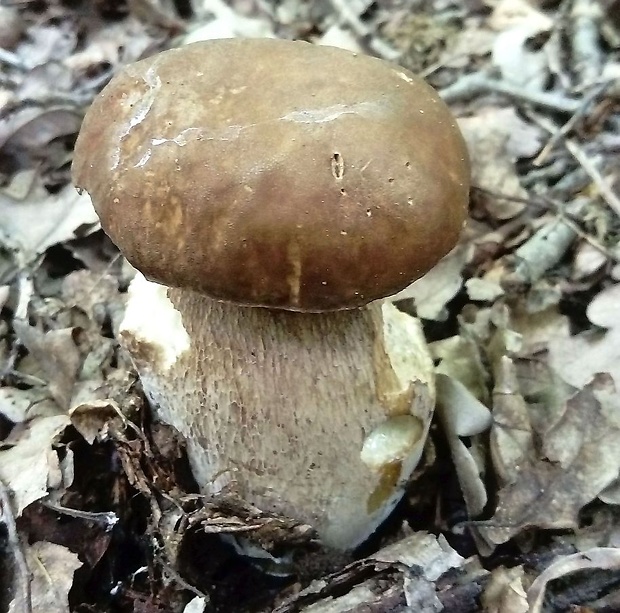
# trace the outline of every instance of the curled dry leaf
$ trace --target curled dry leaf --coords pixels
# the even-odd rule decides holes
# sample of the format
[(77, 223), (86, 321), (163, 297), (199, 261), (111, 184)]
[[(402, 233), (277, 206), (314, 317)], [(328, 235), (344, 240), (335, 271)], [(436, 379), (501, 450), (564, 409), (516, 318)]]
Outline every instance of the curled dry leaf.
[(545, 592), (550, 582), (554, 580), (577, 572), (598, 569), (612, 570), (616, 572), (620, 572), (620, 548), (594, 548), (583, 552), (561, 557), (542, 572), (532, 584), (527, 593), (530, 613), (540, 613), (544, 610)]
[(487, 502), (487, 494), (481, 475), (484, 468), (482, 461), (484, 453), (473, 444), (468, 448), (460, 438), (474, 436), (488, 429), (491, 423), (491, 415), (487, 408), (475, 398), (467, 388), (458, 380), (442, 373), (437, 374), (437, 411), (444, 428), (469, 516), (475, 516), (481, 513)]
[(126, 419), (123, 415), (117, 403), (111, 400), (93, 400), (87, 404), (81, 404), (72, 408), (69, 413), (72, 424), (80, 434), (89, 444), (93, 444), (95, 440), (108, 440), (110, 429), (115, 429), (122, 431), (126, 424)]
[(479, 349), (466, 328), (462, 334), (433, 344), (431, 347), (434, 358), (442, 360), (437, 368), (437, 411), (446, 435), (469, 516), (477, 516), (487, 503), (486, 489), (481, 476), (484, 470), (483, 452), (474, 438), (468, 447), (460, 438), (474, 436), (488, 429), (491, 423), (491, 416), (489, 411), (481, 401), (489, 399), (486, 389), (487, 374), (483, 366)]
[[(52, 141), (73, 135), (78, 132), (81, 121), (80, 115), (74, 110), (70, 108), (54, 108), (24, 107), (20, 112), (9, 115), (8, 119), (0, 125), (0, 139), (4, 155), (12, 156), (21, 169), (31, 169), (42, 156), (44, 150), (46, 156), (49, 152), (45, 148), (51, 147)], [(64, 148), (59, 151), (58, 157), (67, 156)]]

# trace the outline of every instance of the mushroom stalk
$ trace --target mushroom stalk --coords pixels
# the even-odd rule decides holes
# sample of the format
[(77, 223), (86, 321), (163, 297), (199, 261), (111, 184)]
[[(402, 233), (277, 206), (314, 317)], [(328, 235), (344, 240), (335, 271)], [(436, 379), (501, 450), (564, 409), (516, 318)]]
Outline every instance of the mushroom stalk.
[(314, 526), (325, 544), (340, 549), (352, 549), (370, 535), (401, 498), (406, 481), (419, 460), (433, 412), (435, 391), (433, 368), (419, 322), (385, 301), (354, 310), (312, 314), (244, 307), (217, 301), (192, 290), (169, 288), (149, 281), (139, 273), (131, 284), (126, 314), (120, 330), (121, 341), (133, 357), (145, 391), (159, 419), (174, 426), (187, 440), (189, 456), (195, 478), (204, 494), (233, 493), (262, 509), (291, 517)]

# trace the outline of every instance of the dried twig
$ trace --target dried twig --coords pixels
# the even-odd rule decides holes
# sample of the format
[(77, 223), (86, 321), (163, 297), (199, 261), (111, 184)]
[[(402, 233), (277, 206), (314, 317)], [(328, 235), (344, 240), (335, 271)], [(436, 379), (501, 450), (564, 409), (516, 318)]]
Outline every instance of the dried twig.
[(567, 215), (562, 218), (563, 223), (570, 227), (577, 236), (585, 241), (611, 261), (616, 263), (620, 262), (620, 254), (617, 254), (608, 249), (602, 244), (595, 237), (581, 229), (582, 228)]
[(77, 509), (68, 508), (50, 501), (42, 500), (41, 504), (47, 508), (61, 514), (93, 522), (102, 525), (107, 532), (113, 528), (119, 520), (118, 516), (113, 512), (90, 512)]
[[(576, 236), (572, 226), (564, 223), (564, 214), (561, 210), (559, 216), (550, 223), (544, 225), (516, 250), (514, 254), (515, 266), (514, 271), (505, 277), (508, 283), (533, 283), (542, 277), (546, 272), (560, 261), (574, 240)], [(580, 214), (586, 204), (586, 199), (577, 199), (566, 207), (567, 213), (574, 216)]]
[(401, 55), (399, 51), (395, 49), (377, 35), (373, 36), (373, 30), (362, 22), (358, 15), (372, 3), (366, 0), (358, 1), (358, 11), (355, 10), (355, 3), (350, 0), (329, 0), (334, 10), (338, 15), (340, 22), (345, 24), (361, 40), (366, 41), (372, 51), (382, 58), (392, 61), (396, 61)]
[(578, 100), (567, 97), (561, 94), (549, 92), (538, 92), (518, 88), (507, 83), (490, 77), (482, 72), (463, 76), (453, 84), (441, 90), (439, 95), (449, 104), (457, 101), (471, 99), (489, 93), (498, 93), (509, 97), (515, 100), (557, 112), (573, 114), (578, 111), (582, 103)]
[(530, 170), (523, 176), (521, 181), (523, 186), (527, 188), (541, 182), (552, 182), (566, 175), (571, 169), (571, 167), (574, 163), (570, 156), (563, 155), (562, 157), (557, 157), (547, 164), (543, 166), (544, 159), (537, 163), (537, 159), (533, 161), (534, 168)]
[(593, 102), (606, 90), (610, 83), (610, 81), (596, 85), (588, 94), (584, 96), (580, 106), (577, 110), (562, 127), (557, 130), (550, 138), (533, 162), (533, 166), (538, 166), (543, 163), (555, 145), (572, 130), (579, 120), (583, 118), (589, 111)]
[(158, 552), (159, 544), (155, 540), (154, 547), (154, 557), (159, 563), (164, 573), (166, 573), (170, 579), (174, 580), (180, 587), (188, 591), (201, 598), (206, 602), (210, 602), (211, 600), (210, 596), (192, 585), (183, 578), (168, 562), (165, 556)]
[(604, 178), (599, 171), (576, 141), (568, 138), (565, 143), (567, 149), (572, 154), (592, 180), (596, 186), (602, 198), (615, 213), (620, 217), (620, 199), (615, 193)]
[[(573, 139), (565, 139), (564, 142), (567, 150), (571, 153), (599, 190), (600, 196), (615, 213), (620, 217), (620, 198), (615, 193), (609, 185), (598, 169), (580, 145)], [(531, 113), (530, 116), (539, 126), (551, 133), (555, 133), (555, 128), (554, 124), (544, 117)]]
[(603, 17), (601, 4), (592, 0), (574, 0), (571, 14), (572, 26), (571, 44), (575, 70), (580, 84), (588, 84), (594, 82), (599, 76), (602, 70), (603, 56), (599, 41), (599, 27)]

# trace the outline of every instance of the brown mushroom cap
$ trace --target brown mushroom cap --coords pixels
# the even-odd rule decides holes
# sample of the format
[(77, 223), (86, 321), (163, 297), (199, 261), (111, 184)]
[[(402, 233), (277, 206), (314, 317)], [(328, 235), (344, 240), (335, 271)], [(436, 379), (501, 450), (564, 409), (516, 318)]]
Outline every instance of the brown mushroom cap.
[(105, 230), (132, 264), (152, 279), (168, 285), (196, 289), (214, 298), (248, 305), (314, 311), (356, 307), (398, 291), (426, 272), (455, 244), (465, 217), (469, 187), (469, 166), (465, 144), (450, 112), (432, 88), (406, 70), (377, 59), (334, 48), (274, 39), (231, 39), (198, 43), (159, 54), (124, 68), (110, 83), (89, 109), (76, 144), (73, 172), (76, 185), (89, 191)]

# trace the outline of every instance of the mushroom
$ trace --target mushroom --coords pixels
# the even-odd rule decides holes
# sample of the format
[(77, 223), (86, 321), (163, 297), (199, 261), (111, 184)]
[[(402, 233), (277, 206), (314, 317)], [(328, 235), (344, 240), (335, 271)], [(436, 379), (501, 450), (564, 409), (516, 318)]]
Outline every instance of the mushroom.
[(380, 60), (338, 49), (282, 40), (231, 39), (197, 43), (164, 52), (128, 66), (115, 76), (89, 109), (76, 144), (73, 171), (75, 184), (89, 192), (106, 233), (139, 271), (131, 285), (120, 337), (133, 359), (155, 415), (184, 434), (194, 476), (204, 494), (233, 493), (262, 509), (312, 524), (326, 545), (349, 550), (365, 540), (394, 508), (421, 454), (435, 403), (433, 368), (418, 320), (397, 310), (386, 298), (428, 271), (456, 242), (467, 211), (470, 169), (465, 145), (453, 117), (432, 88), (406, 70)]

